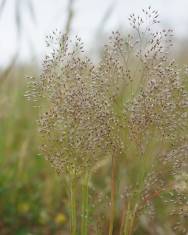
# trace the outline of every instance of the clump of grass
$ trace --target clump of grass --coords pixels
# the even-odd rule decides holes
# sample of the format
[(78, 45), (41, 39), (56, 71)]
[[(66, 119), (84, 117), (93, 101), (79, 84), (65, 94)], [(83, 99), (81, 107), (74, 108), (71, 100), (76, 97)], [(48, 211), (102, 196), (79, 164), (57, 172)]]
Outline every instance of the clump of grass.
[(31, 85), (35, 86), (34, 92), (30, 93), (29, 97), (36, 100), (40, 99), (41, 105), (40, 116), (38, 120), (38, 124), (41, 137), (41, 151), (50, 162), (59, 174), (67, 175), (70, 182), (71, 216), (71, 223), (72, 234), (77, 234), (76, 209), (76, 190), (77, 180), (81, 177), (84, 179), (82, 183), (83, 187), (82, 215), (83, 219), (81, 228), (83, 234), (87, 234), (88, 198), (88, 182), (92, 168), (96, 164), (110, 153), (111, 147), (115, 145), (116, 139), (111, 134), (112, 125), (115, 121), (112, 114), (111, 108), (106, 101), (104, 96), (97, 87), (97, 76), (94, 65), (90, 61), (83, 53), (83, 46), (81, 41), (77, 36), (76, 41), (73, 45), (69, 45), (70, 41), (66, 35), (49, 36), (50, 42), (55, 37), (56, 47), (52, 54), (48, 55), (45, 60), (43, 73), (38, 81), (33, 81)]
[[(70, 208), (71, 234), (88, 234), (90, 204), (89, 199), (89, 184), (94, 168), (102, 161), (111, 159), (111, 198), (109, 216), (109, 235), (114, 234), (114, 225), (117, 212), (117, 205), (119, 201), (122, 205), (119, 234), (130, 235), (137, 229), (141, 215), (150, 210), (155, 215), (156, 203), (170, 202), (173, 207), (166, 206), (167, 211), (171, 225), (177, 232), (186, 234), (186, 192), (180, 192), (175, 185), (177, 177), (187, 166), (188, 140), (187, 131), (188, 125), (187, 118), (188, 96), (181, 77), (181, 72), (174, 62), (168, 58), (168, 52), (172, 44), (172, 30), (153, 31), (152, 28), (159, 23), (158, 12), (150, 7), (143, 11), (143, 16), (136, 16), (132, 14), (129, 19), (133, 29), (133, 33), (124, 38), (119, 32), (114, 32), (105, 46), (103, 56), (98, 64), (93, 64), (83, 51), (83, 44), (77, 36), (74, 43), (65, 35), (55, 32), (47, 38), (47, 43), (51, 51), (44, 60), (43, 71), (40, 78), (31, 80), (28, 96), (32, 101), (36, 101), (39, 108), (39, 115), (38, 124), (41, 140), (41, 152), (56, 170), (59, 174), (67, 177), (70, 190)], [(79, 211), (77, 193), (80, 184), (82, 188), (81, 211)], [(81, 224), (78, 219), (78, 211), (81, 215)], [(120, 194), (123, 199), (120, 201)]]

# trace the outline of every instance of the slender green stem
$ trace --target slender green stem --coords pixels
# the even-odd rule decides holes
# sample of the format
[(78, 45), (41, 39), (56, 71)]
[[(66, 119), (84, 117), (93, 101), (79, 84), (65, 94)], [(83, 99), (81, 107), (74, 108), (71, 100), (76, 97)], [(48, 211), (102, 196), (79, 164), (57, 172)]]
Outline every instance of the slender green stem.
[(81, 235), (87, 235), (88, 233), (88, 189), (89, 177), (88, 173), (86, 173), (82, 187), (82, 213), (81, 230)]
[(123, 235), (125, 222), (126, 215), (126, 211), (127, 207), (125, 203), (124, 202), (124, 206), (122, 212), (121, 220), (120, 231), (119, 235)]
[(75, 190), (76, 192), (75, 183), (75, 179), (71, 179), (70, 193), (71, 203), (70, 201), (71, 206), (70, 204), (71, 210), (71, 235), (76, 235), (77, 226), (76, 211), (76, 199)]
[(141, 167), (141, 171), (139, 175), (138, 174), (138, 178), (137, 182), (139, 183), (139, 187), (138, 187), (136, 195), (134, 196), (134, 200), (128, 202), (128, 206), (125, 218), (124, 227), (124, 235), (132, 235), (134, 227), (135, 220), (136, 216), (137, 206), (139, 204), (140, 196), (144, 186), (144, 182), (145, 176), (147, 172), (144, 166), (146, 165), (145, 161), (147, 160), (143, 158), (141, 158), (141, 162), (140, 165), (144, 167)]
[(131, 204), (129, 200), (128, 204), (127, 211), (125, 218), (124, 234), (125, 235), (132, 235), (134, 227), (135, 217), (136, 210), (132, 208), (131, 209)]
[(111, 183), (111, 207), (110, 216), (109, 231), (109, 235), (112, 235), (113, 233), (114, 220), (115, 214), (115, 202), (116, 186), (116, 179), (115, 181), (116, 173), (116, 160), (114, 156), (112, 156), (112, 168)]
[(128, 235), (132, 235), (133, 233), (134, 226), (135, 218), (135, 214), (131, 216), (130, 222), (129, 231)]
[(130, 203), (128, 202), (127, 210), (125, 218), (124, 233), (124, 235), (128, 235), (129, 226), (130, 216)]

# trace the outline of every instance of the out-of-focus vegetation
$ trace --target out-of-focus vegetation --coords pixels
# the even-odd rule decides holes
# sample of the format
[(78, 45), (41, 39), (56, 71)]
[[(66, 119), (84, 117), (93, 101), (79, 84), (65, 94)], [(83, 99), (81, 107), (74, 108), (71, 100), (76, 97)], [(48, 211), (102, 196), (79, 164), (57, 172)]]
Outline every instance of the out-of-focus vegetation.
[(64, 206), (63, 186), (60, 182), (60, 180), (41, 157), (38, 157), (35, 123), (36, 111), (29, 106), (24, 97), (25, 88), (24, 77), (26, 73), (33, 73), (33, 68), (23, 67), (14, 69), (10, 77), (1, 84), (0, 103), (0, 162), (1, 166), (0, 177), (0, 234), (52, 234), (58, 231), (58, 227), (64, 225), (66, 221), (66, 209)]
[[(0, 84), (0, 234), (5, 235), (27, 235), (31, 234), (35, 235), (68, 234), (69, 228), (68, 195), (65, 185), (66, 181), (63, 177), (59, 177), (56, 173), (43, 158), (39, 155), (36, 125), (37, 111), (26, 100), (24, 96), (26, 89), (26, 82), (24, 78), (28, 75), (39, 76), (40, 71), (36, 66), (20, 65), (15, 65), (15, 57), (7, 68), (1, 71)], [(104, 214), (109, 198), (109, 193), (110, 175), (108, 167), (105, 169), (99, 168), (89, 189), (93, 192), (92, 201), (94, 197), (91, 207), (95, 208), (98, 206), (102, 215), (99, 219), (98, 224), (106, 224), (106, 232), (108, 225), (108, 215)], [(139, 235), (176, 234), (168, 228), (168, 221), (165, 220), (165, 213), (163, 207), (160, 201), (156, 201), (158, 204), (158, 218), (149, 223), (146, 215), (141, 218), (139, 226), (136, 230), (135, 234)], [(186, 63), (188, 58), (186, 52), (186, 43), (181, 51), (176, 51), (175, 56), (183, 67)], [(185, 173), (179, 180), (180, 187), (187, 188), (187, 176)], [(121, 215), (116, 215), (114, 234), (119, 230), (119, 224), (118, 220)], [(70, 13), (67, 25), (67, 33), (70, 29), (71, 18), (73, 13)], [(92, 225), (90, 234), (95, 234), (92, 230)], [(185, 75), (185, 82), (187, 82), (187, 75)], [(94, 220), (89, 222), (94, 225)], [(117, 202), (117, 208), (121, 203)], [(78, 200), (81, 195), (77, 195)]]

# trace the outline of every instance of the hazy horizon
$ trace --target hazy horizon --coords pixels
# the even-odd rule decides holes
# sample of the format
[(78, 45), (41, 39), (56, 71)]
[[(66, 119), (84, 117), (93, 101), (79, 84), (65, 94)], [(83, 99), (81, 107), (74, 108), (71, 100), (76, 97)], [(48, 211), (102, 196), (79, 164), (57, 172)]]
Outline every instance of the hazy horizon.
[[(72, 26), (72, 34), (79, 34), (90, 47), (96, 36), (96, 32), (102, 19), (110, 6), (114, 8), (110, 17), (106, 23), (104, 30), (105, 33), (119, 27), (127, 29), (128, 25), (128, 21), (127, 19), (130, 13), (137, 12), (150, 5), (155, 9), (159, 10), (161, 22), (162, 23), (175, 30), (175, 35), (178, 37), (187, 37), (188, 35), (187, 31), (188, 27), (188, 16), (187, 12), (188, 6), (188, 1), (184, 0), (164, 0), (166, 1), (160, 0), (155, 1), (149, 0), (134, 0), (130, 1), (118, 0), (102, 0), (104, 1), (96, 0), (91, 1), (81, 0), (76, 0), (74, 6), (75, 13)], [(20, 45), (19, 52), (19, 58), (22, 60), (29, 60), (34, 55), (40, 58), (45, 47), (44, 38), (50, 31), (56, 28), (63, 30), (66, 21), (68, 1), (56, 0), (56, 4), (51, 0), (33, 0), (33, 7), (36, 18), (35, 22), (31, 22), (27, 9), (26, 2), (29, 0), (22, 0), (21, 17), (20, 19), (22, 30), (20, 37), (17, 37), (15, 15), (16, 0), (8, 0), (0, 19), (0, 30), (1, 34), (0, 45), (0, 66), (7, 64), (12, 56), (13, 56), (19, 44)]]

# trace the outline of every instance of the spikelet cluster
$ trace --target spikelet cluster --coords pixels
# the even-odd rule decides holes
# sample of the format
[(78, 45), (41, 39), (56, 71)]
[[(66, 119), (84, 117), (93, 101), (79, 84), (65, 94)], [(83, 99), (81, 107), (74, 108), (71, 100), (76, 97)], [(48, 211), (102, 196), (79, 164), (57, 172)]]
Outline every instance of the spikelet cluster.
[(116, 148), (115, 144), (116, 140), (111, 134), (115, 121), (113, 117), (111, 107), (101, 91), (98, 87), (98, 78), (93, 63), (83, 53), (83, 44), (80, 38), (76, 37), (75, 42), (71, 44), (71, 40), (66, 35), (56, 32), (47, 38), (47, 42), (52, 50), (50, 54), (46, 56), (43, 66), (43, 72), (40, 79), (31, 81), (31, 87), (28, 96), (30, 99), (35, 100), (40, 104), (40, 116), (38, 120), (38, 125), (41, 138), (41, 150), (44, 155), (51, 163), (55, 168), (57, 172), (71, 175), (78, 176), (92, 168), (102, 156), (103, 158), (109, 155), (110, 151)]

